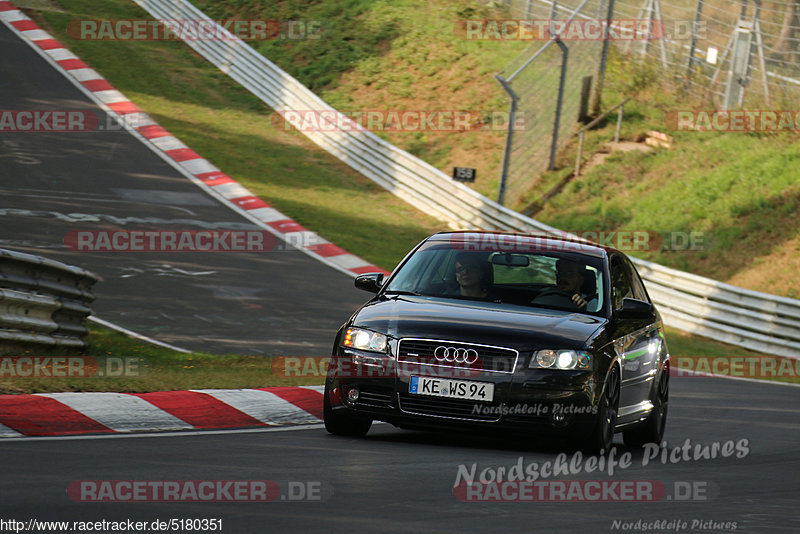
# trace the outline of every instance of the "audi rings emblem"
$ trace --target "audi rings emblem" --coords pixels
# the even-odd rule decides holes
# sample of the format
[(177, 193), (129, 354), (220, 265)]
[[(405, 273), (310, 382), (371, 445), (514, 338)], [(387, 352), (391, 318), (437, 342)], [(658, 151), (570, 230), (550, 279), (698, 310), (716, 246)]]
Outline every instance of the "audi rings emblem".
[(442, 346), (437, 346), (434, 352), (435, 360), (443, 362), (472, 365), (478, 360), (478, 354), (476, 350), (470, 349)]

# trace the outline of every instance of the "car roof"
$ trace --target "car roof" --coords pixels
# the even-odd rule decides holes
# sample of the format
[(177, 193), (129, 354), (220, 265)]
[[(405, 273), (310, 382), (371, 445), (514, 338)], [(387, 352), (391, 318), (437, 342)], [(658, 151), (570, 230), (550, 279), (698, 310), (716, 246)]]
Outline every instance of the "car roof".
[(577, 237), (564, 239), (543, 233), (522, 233), (476, 230), (438, 232), (430, 237), (425, 241), (446, 241), (463, 244), (466, 251), (474, 247), (476, 251), (484, 247), (510, 252), (552, 251), (557, 252), (582, 254), (597, 258), (601, 258), (619, 251), (611, 247), (599, 245)]

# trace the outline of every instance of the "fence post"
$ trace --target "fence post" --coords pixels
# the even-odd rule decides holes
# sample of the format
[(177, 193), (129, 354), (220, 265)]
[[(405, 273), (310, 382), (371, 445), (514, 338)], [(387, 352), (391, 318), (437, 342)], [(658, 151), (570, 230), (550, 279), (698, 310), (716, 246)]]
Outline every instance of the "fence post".
[(691, 76), (694, 62), (694, 56), (697, 45), (699, 28), (704, 2), (704, 0), (698, 0), (693, 28), (692, 31), (692, 36), (689, 53), (689, 57), (687, 67), (687, 83), (688, 85), (688, 80)]
[(512, 144), (516, 111), (517, 108), (518, 96), (513, 90), (507, 80), (498, 75), (495, 77), (509, 95), (511, 99), (508, 128), (504, 152), (503, 165), (497, 200), (498, 204), (502, 206), (504, 201)]
[(566, 80), (568, 57), (568, 49), (563, 43), (560, 38), (556, 37), (555, 42), (562, 51), (562, 63), (559, 86), (557, 103), (556, 107), (553, 133), (549, 161), (548, 170), (555, 170), (555, 158), (557, 150), (558, 134), (562, 109), (564, 92)]
[(759, 65), (761, 72), (761, 78), (766, 105), (769, 106), (770, 102), (769, 90), (764, 49), (763, 39), (760, 21), (760, 17), (762, 5), (762, 0), (755, 0), (756, 8), (754, 18), (754, 28), (759, 61)]
[[(659, 30), (662, 34), (659, 39), (659, 45), (662, 65), (665, 70), (668, 68), (667, 61), (665, 40), (666, 41), (665, 29), (663, 21), (660, 3), (660, 0), (654, 0), (654, 10)], [(649, 30), (648, 39), (652, 36), (651, 30)], [(647, 27), (652, 28), (652, 24)]]
[(592, 104), (590, 108), (590, 113), (593, 117), (599, 115), (602, 105), (602, 94), (604, 86), (604, 77), (606, 68), (609, 43), (609, 26), (613, 17), (615, 0), (609, 0), (606, 16), (606, 24), (604, 30), (604, 35), (599, 68), (598, 66), (597, 79), (593, 95)]

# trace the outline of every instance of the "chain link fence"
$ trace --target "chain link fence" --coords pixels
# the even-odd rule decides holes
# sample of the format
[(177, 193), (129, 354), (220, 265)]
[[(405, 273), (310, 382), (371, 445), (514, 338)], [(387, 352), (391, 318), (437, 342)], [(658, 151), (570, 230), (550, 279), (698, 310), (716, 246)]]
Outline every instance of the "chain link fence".
[[(714, 109), (754, 109), (797, 110), (800, 99), (800, 0), (505, 0), (512, 17), (520, 20), (595, 21), (609, 18), (615, 21), (650, 20), (649, 38), (613, 39), (609, 42), (632, 58), (643, 57), (657, 62), (663, 74)], [(499, 202), (513, 205), (532, 185), (537, 175), (553, 167), (554, 155), (579, 127), (578, 118), (587, 95), (587, 76), (593, 76), (593, 101), (596, 105), (604, 74), (602, 39), (584, 37), (572, 39), (565, 35), (561, 42), (535, 40), (498, 75), (498, 79), (515, 101), (516, 111), (526, 116), (526, 128), (521, 131), (510, 131)], [(594, 105), (591, 112), (600, 112)]]
[[(532, 180), (543, 170), (553, 167), (557, 151), (579, 128), (579, 118), (587, 112), (586, 106), (590, 79), (598, 74), (603, 46), (603, 39), (585, 40), (570, 39), (556, 40), (535, 40), (498, 75), (498, 79), (517, 103), (517, 112), (525, 116), (525, 129), (510, 131), (506, 151), (508, 163), (501, 180), (500, 203), (514, 204), (531, 186)], [(580, 21), (582, 16), (596, 20), (607, 18), (606, 0), (582, 0), (571, 6), (538, 1), (514, 2), (511, 7), (513, 17), (528, 20)]]

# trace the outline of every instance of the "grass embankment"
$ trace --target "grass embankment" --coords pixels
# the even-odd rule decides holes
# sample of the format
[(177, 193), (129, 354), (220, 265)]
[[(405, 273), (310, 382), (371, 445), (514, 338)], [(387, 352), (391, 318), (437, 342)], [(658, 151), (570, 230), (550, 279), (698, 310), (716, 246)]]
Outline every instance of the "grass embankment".
[[(622, 140), (639, 140), (646, 131), (657, 130), (674, 135), (675, 149), (612, 154), (605, 162), (579, 177), (546, 202), (534, 216), (551, 225), (575, 231), (644, 231), (673, 236), (674, 250), (637, 253), (643, 258), (748, 288), (791, 297), (800, 297), (800, 279), (793, 275), (800, 270), (800, 218), (796, 217), (800, 201), (800, 137), (797, 133), (765, 134), (671, 131), (665, 120), (666, 113), (677, 110), (715, 109), (717, 105), (685, 95), (658, 65), (631, 62), (612, 49), (604, 100), (606, 108), (630, 96), (622, 129)], [(528, 44), (520, 41), (467, 41), (453, 30), (456, 20), (505, 17), (504, 13), (457, 0), (379, 2), (338, 0), (307, 6), (298, 2), (265, 3), (228, 0), (195, 0), (214, 17), (320, 20), (324, 31), (321, 39), (309, 41), (278, 40), (255, 43), (257, 49), (341, 110), (402, 109), (508, 109), (508, 100), (493, 76)], [(378, 132), (383, 136), (449, 174), (454, 165), (477, 167), (476, 190), (495, 199), (504, 139), (504, 131), (446, 133), (416, 132)], [(575, 153), (574, 141), (559, 157), (559, 170), (530, 178), (531, 190), (512, 207), (522, 210), (538, 202), (573, 169)], [(614, 117), (587, 138), (587, 157), (613, 136)], [(702, 243), (694, 250), (682, 250), (682, 237), (692, 232), (702, 232)], [(773, 93), (772, 109), (795, 109), (797, 103)]]
[[(69, 38), (66, 24), (77, 18), (133, 19), (148, 15), (126, 0), (60, 0), (66, 12), (46, 11), (29, 12), (36, 20), (180, 139), (280, 210), (325, 237), (388, 270), (422, 237), (442, 227), (314, 146), (299, 133), (274, 127), (271, 110), (180, 42), (82, 41)], [(520, 43), (469, 42), (452, 38), (452, 24), (444, 24), (425, 10), (442, 10), (453, 18), (479, 18), (486, 14), (460, 10), (456, 0), (429, 3), (409, 0), (394, 3), (332, 2), (341, 8), (357, 7), (357, 14), (344, 9), (342, 18), (351, 21), (348, 43), (322, 40), (298, 55), (292, 47), (313, 45), (286, 41), (263, 44), (287, 50), (270, 58), (305, 82), (320, 75), (317, 58), (336, 57), (337, 46), (355, 52), (333, 67), (325, 63), (324, 71), (343, 73), (318, 90), (333, 103), (356, 102), (362, 108), (387, 109), (505, 109), (501, 92), (489, 75), (503, 67), (521, 48)], [(687, 204), (699, 206), (691, 213), (702, 216), (704, 201), (695, 199), (681, 177), (690, 176), (702, 187), (709, 162), (717, 162), (717, 168), (737, 169), (740, 153), (730, 147), (730, 160), (720, 156), (720, 145), (742, 148), (744, 139), (753, 141), (745, 147), (763, 157), (773, 155), (771, 176), (783, 176), (784, 164), (793, 160), (777, 150), (789, 143), (784, 138), (686, 133), (680, 136), (677, 150), (615, 156), (569, 186), (562, 194), (540, 213), (543, 220), (573, 228), (612, 229), (640, 223), (632, 216), (651, 217), (656, 229), (675, 229), (694, 225), (695, 219), (686, 216)], [(255, 387), (285, 383), (272, 374), (269, 360), (239, 356), (186, 355), (140, 345), (115, 334), (94, 330), (90, 342), (97, 355), (128, 357), (143, 354), (152, 371), (138, 378), (16, 380), (3, 386), (5, 392), (81, 390), (139, 391), (207, 387)], [(497, 160), (503, 136), (472, 132), (467, 134), (420, 137), (415, 134), (391, 134), (392, 140), (444, 168), (453, 163), (477, 166), (481, 177)], [(628, 138), (663, 124), (663, 110), (676, 105), (639, 71), (612, 73), (608, 103), (618, 94), (638, 91), (637, 100), (628, 108), (623, 134)], [(693, 336), (670, 332), (667, 337), (674, 356), (750, 354), (746, 351)], [(672, 182), (662, 183), (665, 174), (684, 185), (682, 202), (671, 208), (654, 196), (652, 214), (639, 214), (637, 202)], [(680, 266), (715, 265), (729, 255), (713, 249), (682, 256)], [(740, 186), (740, 206), (757, 208), (759, 191)], [(297, 8), (295, 12), (259, 18), (308, 19), (335, 14), (305, 14)], [(714, 203), (724, 220), (726, 190), (717, 184)], [(750, 239), (758, 246), (769, 247), (762, 233), (755, 232)], [(589, 139), (590, 145), (611, 134), (608, 127)], [(765, 199), (779, 188), (766, 183), (762, 188)], [(761, 158), (751, 158), (746, 169), (757, 169)], [(684, 227), (666, 218), (681, 215)], [(763, 215), (750, 215), (758, 226)], [(363, 37), (367, 44), (351, 43)]]
[[(111, 330), (93, 326), (87, 340), (90, 346), (81, 354), (40, 349), (0, 357), (0, 394), (76, 391), (137, 392), (217, 388), (250, 388), (274, 386), (321, 384), (324, 379), (319, 376), (285, 376), (294, 374), (291, 367), (287, 373), (282, 359), (228, 354), (184, 353), (143, 343)], [(52, 359), (27, 362), (15, 359), (11, 356)], [(78, 362), (71, 360), (73, 371), (65, 367), (64, 358), (82, 358)], [(35, 371), (40, 377), (18, 376), (34, 372), (36, 362), (45, 368)]]

